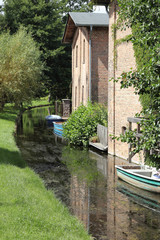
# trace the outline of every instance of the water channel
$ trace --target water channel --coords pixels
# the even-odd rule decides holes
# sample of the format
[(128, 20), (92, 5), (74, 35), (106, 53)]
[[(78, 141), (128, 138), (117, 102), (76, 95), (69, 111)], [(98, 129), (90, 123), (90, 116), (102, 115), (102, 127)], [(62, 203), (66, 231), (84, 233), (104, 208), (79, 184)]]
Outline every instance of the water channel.
[(59, 138), (53, 134), (53, 129), (47, 127), (45, 117), (53, 112), (53, 109), (45, 107), (33, 109), (25, 112), (19, 122), (17, 130), (17, 143), (21, 151), (23, 157), (27, 163), (43, 180), (46, 187), (54, 192), (57, 198), (70, 209), (70, 212), (76, 216), (82, 222), (89, 233), (93, 236), (95, 240), (160, 240), (160, 195), (140, 190), (129, 185), (117, 179), (115, 168), (115, 164), (123, 164), (124, 160), (105, 154), (96, 153), (93, 149), (86, 150), (75, 148), (70, 148), (67, 144), (64, 139)]

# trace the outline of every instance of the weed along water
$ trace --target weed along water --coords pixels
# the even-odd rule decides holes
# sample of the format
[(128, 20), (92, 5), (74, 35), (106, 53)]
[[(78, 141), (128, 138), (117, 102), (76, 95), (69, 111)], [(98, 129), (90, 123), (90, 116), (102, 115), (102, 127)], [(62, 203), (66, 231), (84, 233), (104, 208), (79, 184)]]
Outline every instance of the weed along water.
[(71, 214), (73, 214), (82, 221), (88, 232), (97, 240), (160, 240), (160, 195), (137, 189), (117, 179), (115, 165), (121, 165), (124, 161), (120, 159), (97, 153), (90, 149), (89, 151), (76, 148), (70, 148), (62, 138), (56, 137), (53, 133), (53, 129), (47, 128), (45, 120), (45, 115), (54, 114), (53, 108), (41, 108), (33, 109), (24, 113), (19, 123), (17, 131), (17, 143), (21, 151), (23, 157), (29, 166), (42, 178), (47, 189), (52, 190), (58, 199), (70, 209)]

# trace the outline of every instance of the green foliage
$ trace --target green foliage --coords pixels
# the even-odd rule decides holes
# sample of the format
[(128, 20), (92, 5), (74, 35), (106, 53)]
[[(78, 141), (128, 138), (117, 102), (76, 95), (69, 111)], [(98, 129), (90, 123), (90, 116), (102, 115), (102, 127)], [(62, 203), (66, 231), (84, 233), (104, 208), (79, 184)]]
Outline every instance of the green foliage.
[(68, 94), (69, 90), (69, 86), (71, 79), (71, 67), (70, 54), (66, 54), (70, 49), (66, 46), (62, 46), (61, 41), (62, 38), (64, 25), (60, 11), (60, 1), (51, 1), (39, 0), (35, 1), (31, 0), (19, 0), (15, 1), (9, 0), (5, 0), (4, 5), (5, 27), (13, 33), (17, 32), (17, 31), (21, 25), (25, 27), (27, 31), (32, 33), (32, 36), (39, 46), (41, 51), (41, 58), (46, 64), (46, 68), (44, 72), (44, 76), (42, 83), (54, 99), (64, 97)]
[(78, 11), (84, 12), (85, 10), (85, 12), (90, 10), (93, 4), (90, 0), (90, 2), (86, 0), (78, 0), (74, 1), (70, 0), (67, 0), (63, 1), (63, 2), (65, 10), (64, 12), (66, 13), (69, 12), (74, 12), (72, 11), (80, 12)]
[(64, 136), (68, 139), (71, 144), (76, 145), (80, 145), (87, 146), (89, 141), (89, 138), (94, 135), (95, 135), (97, 129), (97, 125), (98, 123), (104, 125), (104, 122), (106, 125), (107, 119), (107, 112), (106, 108), (101, 106), (97, 104), (93, 105), (89, 102), (88, 103), (87, 107), (83, 105), (79, 106), (77, 110), (73, 112), (67, 121), (64, 125)]
[(100, 124), (106, 127), (108, 126), (108, 110), (106, 105), (104, 104), (96, 103), (96, 101), (93, 105), (93, 107), (94, 111), (98, 118), (99, 124)]
[[(160, 161), (160, 152), (157, 150), (160, 150), (160, 127), (159, 123), (160, 113), (160, 63), (159, 59), (160, 55), (159, 46), (160, 39), (159, 30), (160, 19), (159, 2), (158, 0), (118, 0), (120, 8), (119, 13), (119, 23), (123, 24), (123, 29), (126, 27), (132, 27), (132, 36), (131, 40), (134, 48), (137, 66), (137, 70), (133, 70), (127, 73), (125, 72), (120, 76), (121, 88), (134, 87), (135, 91), (140, 97), (143, 109), (140, 115), (147, 119), (142, 121), (141, 124), (142, 132), (143, 136), (141, 137), (140, 141), (136, 141), (133, 133), (129, 133), (127, 132), (125, 136), (120, 136), (120, 140), (128, 142), (134, 142), (135, 146), (135, 151), (138, 152), (143, 149), (153, 152), (151, 158), (157, 161)], [(128, 135), (131, 135), (129, 140)]]
[(42, 82), (45, 86), (46, 91), (50, 94), (52, 100), (65, 98), (71, 95), (69, 86), (71, 82), (71, 50), (70, 46), (66, 45), (62, 45), (61, 41), (63, 36), (66, 21), (67, 13), (74, 10), (74, 9), (78, 11), (84, 9), (83, 5), (87, 6), (85, 0), (73, 1), (67, 0), (63, 1), (61, 0), (57, 1), (43, 0), (19, 0), (15, 1), (11, 0), (5, 0), (3, 9), (5, 14), (4, 15), (5, 20), (2, 25), (3, 29), (10, 29), (11, 33), (15, 33), (19, 28), (22, 24), (27, 30), (27, 31), (31, 32), (34, 39), (38, 44), (42, 52), (41, 57), (44, 62), (45, 62), (47, 67), (44, 72), (44, 77)]
[(49, 105), (50, 104), (49, 100), (49, 96), (47, 96), (42, 98), (36, 99), (34, 99), (31, 103), (32, 106), (38, 106)]
[(121, 142), (126, 142), (131, 144), (133, 149), (132, 151), (135, 153), (139, 153), (141, 150), (145, 150), (145, 155), (147, 163), (149, 164), (149, 158), (151, 161), (151, 163), (160, 167), (160, 122), (160, 118), (156, 118), (155, 115), (152, 115), (148, 117), (150, 118), (144, 119), (142, 119), (140, 123), (141, 127), (141, 136), (139, 139), (136, 137), (137, 131), (137, 129), (131, 131), (129, 130), (126, 131), (125, 134), (122, 134), (118, 137), (113, 137), (113, 139), (121, 140)]
[(95, 136), (92, 136), (89, 140), (89, 141), (94, 143), (99, 142), (100, 142), (99, 138), (96, 134)]
[[(137, 94), (141, 95), (148, 94), (148, 98), (150, 96), (152, 106), (149, 108), (159, 111), (160, 105), (160, 63), (159, 59), (160, 55), (160, 51), (159, 44), (160, 40), (159, 29), (160, 20), (159, 1), (157, 0), (135, 0), (119, 0), (120, 10), (119, 12), (120, 20), (125, 22), (126, 25), (132, 27), (132, 41), (135, 53), (136, 60), (137, 66), (137, 71), (133, 71), (126, 74), (125, 72), (122, 76), (122, 87), (126, 87), (133, 86)], [(144, 105), (146, 106), (143, 100), (142, 102)]]
[(4, 31), (5, 27), (5, 18), (3, 14), (1, 14), (1, 8), (0, 11), (0, 33), (2, 33)]
[(113, 44), (114, 42), (113, 57), (114, 67), (117, 68), (117, 47), (124, 42), (126, 42), (131, 41), (132, 37), (132, 34), (126, 35), (125, 37), (118, 39), (116, 39), (117, 32), (118, 28), (119, 30), (121, 26), (121, 21), (118, 20), (117, 23), (115, 23), (111, 25), (112, 34)]
[(44, 67), (42, 62), (40, 59), (40, 52), (33, 39), (29, 33), (28, 35), (24, 29), (20, 28), (20, 30), (15, 34), (11, 36), (8, 32), (0, 35), (0, 47), (1, 45), (0, 54), (0, 103), (2, 107), (7, 101), (16, 103), (18, 105), (23, 102), (29, 101), (33, 98), (40, 88), (40, 83), (39, 83), (42, 71)]

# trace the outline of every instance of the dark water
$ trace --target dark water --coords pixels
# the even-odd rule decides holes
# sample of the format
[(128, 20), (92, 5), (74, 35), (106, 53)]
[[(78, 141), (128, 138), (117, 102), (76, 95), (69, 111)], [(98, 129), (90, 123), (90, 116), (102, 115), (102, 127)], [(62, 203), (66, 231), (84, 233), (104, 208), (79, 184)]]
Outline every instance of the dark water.
[(53, 109), (43, 108), (38, 108), (24, 113), (20, 122), (17, 133), (17, 143), (21, 151), (24, 158), (30, 167), (42, 178), (47, 189), (51, 189), (60, 200), (69, 208), (71, 212), (81, 220), (88, 231), (96, 240), (160, 240), (160, 196), (149, 192), (140, 190), (118, 180), (115, 171), (115, 164), (120, 164), (125, 161), (109, 155), (104, 155), (96, 153), (92, 150), (86, 151), (81, 149), (69, 148), (65, 141), (53, 135), (53, 130), (46, 127), (45, 116), (51, 113), (53, 114)]

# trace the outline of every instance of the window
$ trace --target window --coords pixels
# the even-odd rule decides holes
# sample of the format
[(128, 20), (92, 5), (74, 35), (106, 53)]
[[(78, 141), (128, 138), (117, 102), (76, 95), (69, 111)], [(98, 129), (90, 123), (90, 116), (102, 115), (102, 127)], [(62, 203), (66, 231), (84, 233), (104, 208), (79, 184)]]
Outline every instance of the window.
[(83, 64), (85, 64), (85, 38), (83, 41)]
[(84, 104), (84, 86), (82, 86), (82, 104)]
[(122, 135), (125, 135), (126, 129), (126, 127), (124, 125), (122, 128)]
[(75, 87), (75, 107), (77, 107), (77, 87)]
[(78, 67), (78, 46), (76, 46), (76, 67)]

